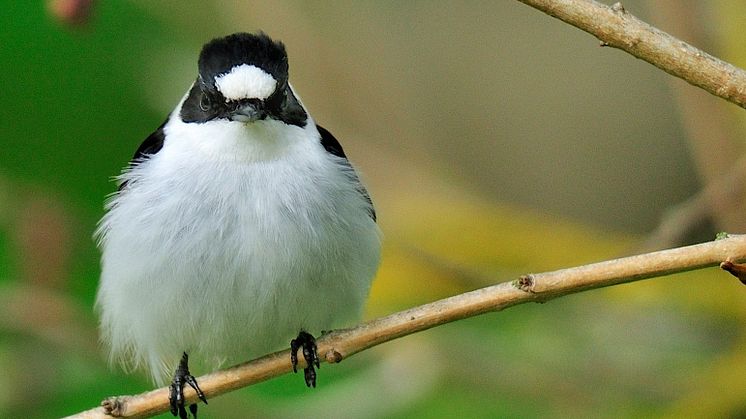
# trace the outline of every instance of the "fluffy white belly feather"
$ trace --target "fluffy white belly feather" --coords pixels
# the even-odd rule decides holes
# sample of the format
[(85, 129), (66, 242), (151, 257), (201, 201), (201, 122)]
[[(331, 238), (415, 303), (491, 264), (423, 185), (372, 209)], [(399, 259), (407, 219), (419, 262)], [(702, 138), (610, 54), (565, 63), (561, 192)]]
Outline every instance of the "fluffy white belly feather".
[(347, 324), (359, 316), (380, 258), (379, 231), (370, 216), (370, 204), (360, 192), (356, 177), (344, 160), (327, 153), (319, 143), (312, 120), (304, 129), (288, 125), (279, 130), (258, 120), (251, 127), (231, 122), (218, 129), (201, 132), (172, 117), (166, 127), (166, 141), (160, 152), (124, 173), (121, 178), (129, 183), (122, 192), (113, 197), (97, 232), (103, 252), (101, 281), (97, 299), (104, 341), (110, 346), (112, 357), (129, 367), (148, 369), (159, 384), (171, 375), (184, 350), (196, 364), (213, 367), (227, 361), (233, 363), (286, 347), (302, 328), (313, 333)]

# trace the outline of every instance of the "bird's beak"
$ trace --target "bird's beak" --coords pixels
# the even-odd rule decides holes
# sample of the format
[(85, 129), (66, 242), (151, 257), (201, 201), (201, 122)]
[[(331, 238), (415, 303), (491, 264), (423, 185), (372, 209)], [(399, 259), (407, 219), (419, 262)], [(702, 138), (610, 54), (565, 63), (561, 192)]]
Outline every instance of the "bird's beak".
[(246, 122), (252, 122), (266, 118), (266, 113), (262, 104), (260, 102), (253, 102), (242, 103), (234, 110), (229, 114), (229, 119), (233, 121)]

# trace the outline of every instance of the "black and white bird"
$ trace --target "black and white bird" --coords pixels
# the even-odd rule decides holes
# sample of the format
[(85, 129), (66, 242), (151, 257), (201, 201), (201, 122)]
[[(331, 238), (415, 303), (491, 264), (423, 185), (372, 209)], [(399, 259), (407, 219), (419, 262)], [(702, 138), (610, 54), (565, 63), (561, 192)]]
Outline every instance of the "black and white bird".
[(317, 360), (313, 333), (350, 323), (359, 315), (380, 259), (380, 237), (371, 200), (336, 139), (313, 120), (288, 81), (288, 61), (284, 45), (262, 34), (239, 33), (211, 41), (202, 48), (198, 64), (199, 76), (165, 122), (144, 141), (118, 179), (121, 187), (109, 200), (96, 234), (102, 253), (102, 271), (97, 300), (103, 341), (108, 345), (112, 359), (131, 369), (147, 369), (157, 383), (164, 384), (172, 377), (170, 400), (172, 413), (186, 418), (183, 395), (185, 383), (199, 389), (188, 368), (187, 355), (207, 367), (240, 361), (291, 345), (294, 354), (300, 347), (307, 358), (306, 384), (315, 387)]

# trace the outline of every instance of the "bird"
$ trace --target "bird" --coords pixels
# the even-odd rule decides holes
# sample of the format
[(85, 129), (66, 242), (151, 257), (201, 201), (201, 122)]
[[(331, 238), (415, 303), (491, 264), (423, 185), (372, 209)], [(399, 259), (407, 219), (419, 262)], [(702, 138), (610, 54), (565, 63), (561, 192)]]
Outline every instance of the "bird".
[[(101, 273), (96, 299), (101, 339), (108, 348), (111, 362), (120, 364), (125, 370), (145, 370), (157, 385), (169, 383), (169, 402), (172, 415), (187, 418), (183, 389), (189, 384), (203, 402), (208, 403), (189, 367), (189, 359), (211, 369), (291, 346), (291, 364), (296, 371), (298, 350), (306, 357), (305, 385), (315, 387), (319, 364), (314, 335), (358, 320), (380, 261), (381, 238), (371, 197), (333, 134), (316, 123), (289, 82), (287, 47), (263, 32), (233, 34), (206, 42), (199, 54), (196, 79), (163, 123), (144, 140), (116, 180), (119, 188), (109, 196), (94, 236), (101, 251)], [(189, 404), (189, 410), (196, 418), (197, 404)]]

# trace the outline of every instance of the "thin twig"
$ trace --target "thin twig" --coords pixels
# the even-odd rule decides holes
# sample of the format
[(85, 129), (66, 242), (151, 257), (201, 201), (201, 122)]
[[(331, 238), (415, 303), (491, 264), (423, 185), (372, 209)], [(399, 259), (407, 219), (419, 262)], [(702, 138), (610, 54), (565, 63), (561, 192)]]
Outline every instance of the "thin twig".
[(621, 49), (667, 72), (726, 100), (746, 108), (746, 71), (714, 57), (640, 20), (625, 10), (621, 3), (608, 6), (592, 0), (518, 0), (524, 3), (593, 35), (601, 41), (601, 45)]
[[(543, 302), (565, 295), (593, 289), (717, 265), (726, 260), (735, 262), (746, 260), (746, 235), (738, 235), (702, 244), (634, 256), (545, 273), (524, 275), (518, 279), (458, 295), (370, 321), (354, 328), (336, 331), (322, 336), (317, 341), (319, 353), (328, 363), (337, 363), (354, 354), (382, 343), (443, 324), (489, 312), (497, 311), (528, 302)], [(268, 355), (258, 359), (197, 378), (201, 387), (208, 398), (291, 372), (290, 356), (288, 350)], [(168, 390), (163, 388), (134, 396), (122, 396), (105, 401), (113, 415), (123, 417), (148, 417), (168, 410)], [(70, 418), (108, 418), (103, 406), (74, 415)], [(196, 394), (188, 387), (185, 391), (188, 404), (196, 401)]]
[[(742, 157), (731, 169), (727, 175), (710, 183), (698, 193), (688, 200), (671, 209), (663, 218), (656, 229), (648, 238), (638, 251), (645, 252), (668, 247), (680, 246), (690, 234), (713, 217), (716, 212), (725, 213), (734, 212), (738, 210), (744, 211), (743, 204), (746, 193), (746, 157)], [(735, 229), (743, 226), (731, 226)]]
[(734, 263), (730, 260), (726, 260), (720, 264), (720, 268), (728, 272), (737, 278), (746, 286), (746, 264), (742, 264)]

